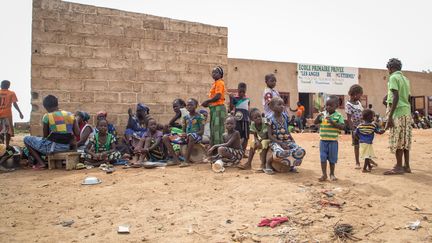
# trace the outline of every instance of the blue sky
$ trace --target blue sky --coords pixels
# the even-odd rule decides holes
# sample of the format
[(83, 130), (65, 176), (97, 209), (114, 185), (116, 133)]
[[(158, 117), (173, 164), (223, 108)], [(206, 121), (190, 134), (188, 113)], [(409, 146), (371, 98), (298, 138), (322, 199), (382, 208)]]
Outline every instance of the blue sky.
[[(268, 0), (264, 1), (254, 0), (225, 0), (213, 1), (191, 0), (74, 0), (73, 2), (119, 9), (196, 22), (228, 27), (228, 56), (232, 58), (241, 58), (358, 67), (383, 68), (390, 57), (401, 58), (405, 70), (419, 71), (432, 69), (432, 32), (430, 27), (432, 22), (432, 0), (413, 0), (409, 1), (395, 0), (365, 0), (361, 1), (345, 0), (284, 0)], [(7, 79), (12, 81), (12, 90), (16, 91), (20, 105), (27, 121), (30, 115), (30, 74), (32, 1), (28, 0), (0, 1), (0, 27), (2, 34), (0, 41), (0, 80)], [(14, 112), (15, 121), (19, 121), (17, 113)]]

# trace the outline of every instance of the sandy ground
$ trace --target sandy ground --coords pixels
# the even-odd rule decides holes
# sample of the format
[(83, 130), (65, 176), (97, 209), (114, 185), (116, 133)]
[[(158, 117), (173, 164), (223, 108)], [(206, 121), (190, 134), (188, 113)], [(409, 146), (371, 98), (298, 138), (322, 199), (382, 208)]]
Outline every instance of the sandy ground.
[[(379, 166), (370, 175), (354, 169), (353, 154), (349, 136), (342, 136), (339, 150), (340, 160), (335, 171), (340, 181), (320, 183), (316, 180), (320, 175), (318, 134), (295, 134), (296, 139), (308, 152), (298, 174), (277, 174), (273, 176), (230, 168), (223, 174), (214, 174), (205, 163), (185, 168), (172, 167), (164, 169), (123, 169), (119, 166), (114, 174), (106, 174), (98, 169), (75, 171), (53, 170), (36, 171), (25, 169), (10, 173), (0, 174), (1, 211), (0, 216), (0, 242), (230, 242), (234, 241), (255, 242), (333, 242), (333, 227), (337, 222), (351, 224), (354, 228), (354, 235), (366, 242), (432, 242), (432, 183), (431, 154), (432, 130), (416, 130), (411, 154), (413, 173), (400, 176), (383, 176), (381, 172), (393, 166), (394, 158), (387, 150), (387, 135), (377, 137), (375, 145)], [(257, 228), (260, 218), (284, 215), (289, 217), (289, 221), (275, 228)], [(96, 176), (102, 180), (102, 184), (91, 186), (79, 185), (86, 176)], [(319, 205), (323, 198), (344, 204), (339, 208)], [(421, 228), (415, 231), (404, 228), (407, 223), (421, 219)], [(130, 225), (130, 234), (117, 234), (117, 227), (124, 224)], [(336, 196), (328, 199), (322, 190), (331, 190)], [(422, 210), (417, 212), (404, 207), (413, 204)], [(59, 223), (70, 220), (75, 222), (69, 227), (64, 227)], [(364, 235), (381, 224), (385, 224), (367, 236)], [(254, 167), (259, 166), (257, 155), (254, 161)]]

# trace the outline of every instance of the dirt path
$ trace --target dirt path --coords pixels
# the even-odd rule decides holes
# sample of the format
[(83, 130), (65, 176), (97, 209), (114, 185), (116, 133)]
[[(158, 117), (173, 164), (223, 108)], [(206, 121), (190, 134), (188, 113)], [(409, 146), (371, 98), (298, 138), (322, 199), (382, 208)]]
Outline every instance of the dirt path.
[[(295, 242), (332, 242), (333, 225), (337, 222), (354, 225), (354, 235), (368, 242), (432, 242), (432, 192), (432, 170), (430, 166), (432, 159), (432, 130), (415, 130), (412, 154), (413, 173), (400, 176), (383, 176), (382, 171), (392, 167), (394, 159), (387, 149), (387, 135), (377, 137), (375, 145), (379, 166), (370, 175), (354, 169), (353, 154), (349, 136), (342, 136), (340, 146), (340, 161), (336, 168), (337, 182), (318, 183), (317, 179), (320, 175), (318, 134), (296, 134), (295, 138), (307, 151), (307, 156), (298, 174), (277, 174), (273, 176), (230, 168), (224, 174), (215, 174), (209, 169), (209, 165), (198, 165), (186, 168), (146, 169), (122, 169), (117, 166), (117, 171), (109, 175), (97, 169), (70, 172), (59, 170), (34, 171), (27, 169), (0, 175), (0, 190), (2, 209), (0, 216), (0, 242), (217, 242), (231, 242), (235, 239), (245, 242), (282, 242), (291, 240)], [(262, 218), (280, 214), (290, 217), (290, 221), (273, 229), (255, 227)], [(103, 183), (95, 186), (81, 186), (81, 181), (87, 176), (97, 176)], [(324, 199), (336, 201), (344, 205), (340, 208), (322, 206), (319, 202)], [(405, 229), (406, 223), (421, 219), (421, 228), (417, 231)], [(130, 224), (130, 234), (120, 235), (115, 231), (120, 224)], [(422, 211), (431, 213), (424, 216), (403, 206), (416, 204)], [(71, 227), (64, 227), (58, 223), (69, 220), (75, 220)], [(322, 190), (330, 190), (336, 195), (329, 199)], [(365, 234), (382, 223), (386, 224), (367, 236)], [(254, 167), (259, 164), (257, 156), (254, 161)]]

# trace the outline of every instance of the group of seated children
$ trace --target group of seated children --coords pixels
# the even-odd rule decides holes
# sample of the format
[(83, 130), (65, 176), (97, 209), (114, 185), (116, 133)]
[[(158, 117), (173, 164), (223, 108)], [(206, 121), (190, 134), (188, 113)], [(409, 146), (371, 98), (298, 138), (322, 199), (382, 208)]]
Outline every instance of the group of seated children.
[[(150, 111), (148, 107), (142, 104), (137, 104), (136, 115), (129, 110), (129, 119), (123, 142), (119, 143), (116, 136), (115, 127), (106, 120), (107, 112), (98, 112), (95, 130), (88, 123), (90, 117), (86, 112), (78, 111), (75, 115), (59, 109), (57, 97), (49, 95), (42, 100), (47, 113), (42, 117), (44, 137), (26, 136), (24, 142), (34, 162), (34, 168), (45, 168), (45, 162), (41, 157), (52, 153), (68, 151), (75, 149), (83, 152), (83, 159), (90, 164), (113, 163), (120, 159), (131, 158), (132, 163), (139, 165), (146, 161), (164, 161), (168, 160), (167, 165), (177, 165), (181, 167), (190, 166), (190, 155), (195, 144), (202, 143), (205, 136), (207, 112), (203, 110), (197, 111), (198, 101), (191, 97), (186, 103), (186, 107), (182, 107), (183, 101), (178, 99), (174, 101), (174, 110), (176, 119), (172, 119), (168, 127), (158, 124), (156, 120), (149, 115)], [(274, 157), (279, 159), (294, 171), (296, 166), (300, 165), (305, 152), (294, 141), (288, 130), (289, 121), (287, 116), (283, 113), (283, 102), (279, 97), (275, 97), (272, 101), (270, 106), (274, 113), (267, 121), (256, 108), (251, 111), (252, 123), (250, 127), (243, 118), (239, 119), (240, 115), (228, 116), (225, 120), (226, 131), (223, 135), (223, 144), (210, 144), (208, 151), (209, 160), (213, 162), (220, 159), (228, 166), (235, 165), (243, 169), (249, 169), (256, 150), (260, 155), (263, 171), (269, 174), (273, 173), (270, 160), (266, 162), (266, 153), (269, 148), (273, 151)], [(244, 155), (248, 136), (236, 130), (237, 126), (242, 126), (242, 132), (249, 134), (249, 128), (254, 135), (255, 141), (250, 150), (248, 161), (244, 164), (239, 164)], [(186, 146), (186, 151), (183, 158), (175, 148), (178, 144)], [(185, 108), (186, 112), (178, 116), (176, 104), (180, 104), (178, 111)], [(292, 163), (289, 157), (295, 158)], [(120, 149), (125, 145), (127, 149)], [(242, 109), (237, 107), (236, 112)]]

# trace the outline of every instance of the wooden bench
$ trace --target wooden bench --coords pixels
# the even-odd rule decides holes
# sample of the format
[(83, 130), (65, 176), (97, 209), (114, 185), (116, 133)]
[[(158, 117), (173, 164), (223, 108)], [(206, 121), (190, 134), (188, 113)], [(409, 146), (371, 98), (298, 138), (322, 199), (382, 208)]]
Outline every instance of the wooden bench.
[(55, 153), (48, 155), (48, 169), (53, 169), (62, 167), (61, 161), (66, 161), (66, 170), (72, 170), (76, 168), (76, 164), (79, 163), (79, 159), (81, 154), (77, 152), (58, 152), (60, 153)]

